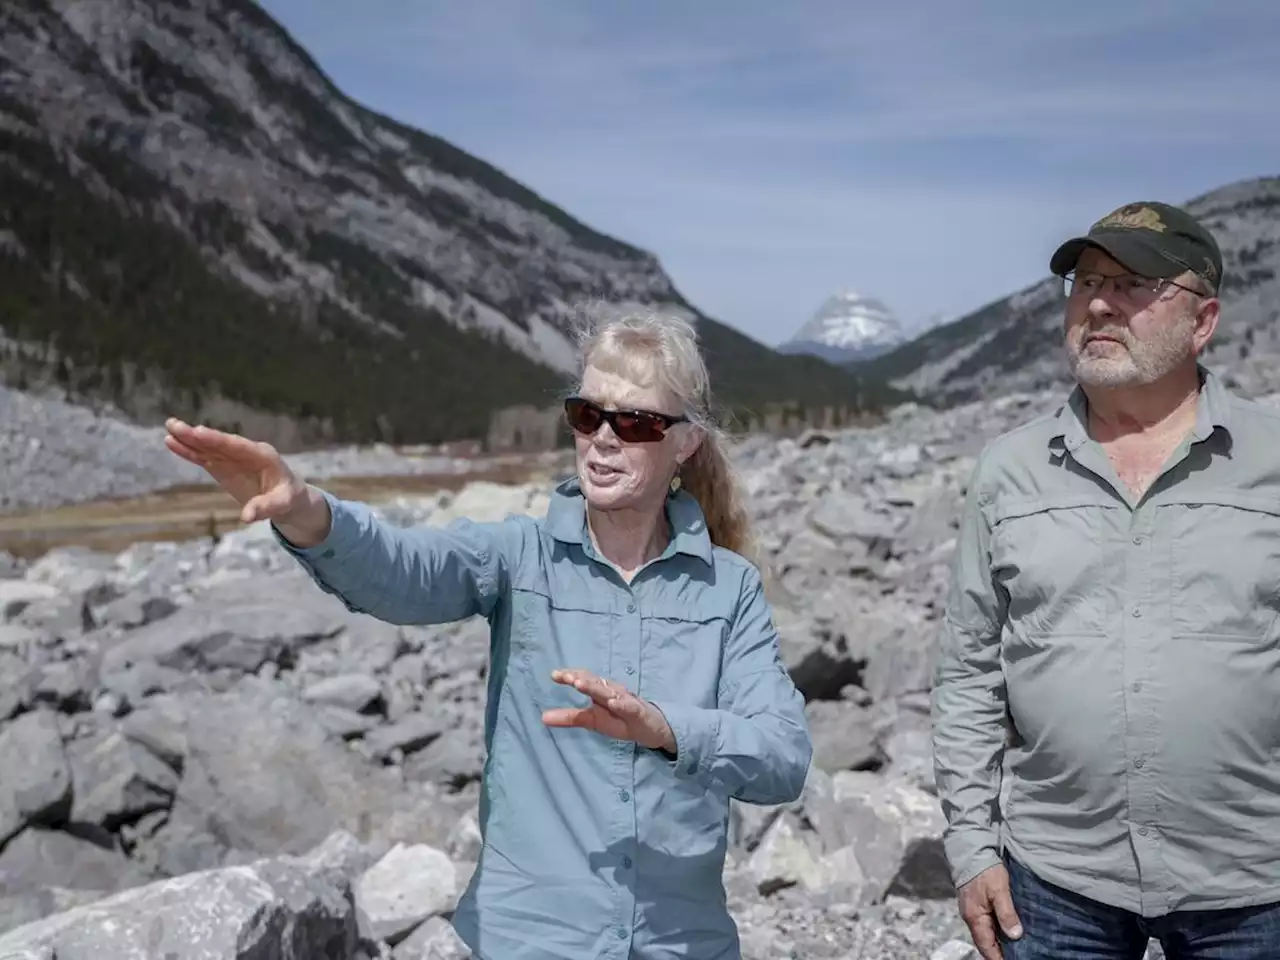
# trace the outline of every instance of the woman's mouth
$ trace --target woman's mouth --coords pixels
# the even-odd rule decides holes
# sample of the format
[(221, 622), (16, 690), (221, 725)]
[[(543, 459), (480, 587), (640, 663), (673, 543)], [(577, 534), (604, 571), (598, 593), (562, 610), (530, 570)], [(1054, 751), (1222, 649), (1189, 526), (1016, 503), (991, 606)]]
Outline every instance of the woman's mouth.
[(590, 462), (587, 464), (588, 474), (594, 482), (608, 482), (621, 476), (621, 471), (609, 466), (598, 463)]

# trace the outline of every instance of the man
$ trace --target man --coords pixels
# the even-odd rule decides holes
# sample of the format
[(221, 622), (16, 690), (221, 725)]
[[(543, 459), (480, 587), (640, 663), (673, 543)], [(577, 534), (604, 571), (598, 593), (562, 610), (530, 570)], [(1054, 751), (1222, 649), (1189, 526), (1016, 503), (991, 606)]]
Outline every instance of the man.
[(934, 742), (938, 792), (948, 824), (945, 845), (963, 916), (984, 959), (1094, 960), (1143, 957), (1149, 938), (1160, 940), (1170, 960), (1280, 958), (1280, 833), (1280, 412), (1233, 395), (1198, 359), (1218, 325), (1223, 258), (1212, 235), (1186, 212), (1158, 202), (1124, 205), (1057, 249), (1049, 266), (1065, 280), (1065, 351), (1077, 386), (1060, 410), (1005, 434), (981, 451), (967, 492), (942, 633), (934, 697)]

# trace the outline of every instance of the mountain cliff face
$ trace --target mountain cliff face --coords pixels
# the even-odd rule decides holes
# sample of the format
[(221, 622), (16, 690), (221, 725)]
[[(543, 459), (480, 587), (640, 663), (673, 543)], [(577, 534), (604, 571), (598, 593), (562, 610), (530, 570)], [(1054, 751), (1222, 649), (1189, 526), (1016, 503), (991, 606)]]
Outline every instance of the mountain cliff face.
[[(1063, 304), (1059, 279), (1051, 276), (927, 334), (854, 369), (880, 377), (936, 403), (951, 404), (1015, 392), (1067, 385), (1071, 382), (1062, 349)], [(1184, 205), (1213, 231), (1223, 252), (1222, 318), (1204, 360), (1244, 392), (1252, 395), (1280, 391), (1280, 194), (1280, 177), (1267, 177), (1230, 184), (1189, 201)]]
[(722, 400), (737, 408), (777, 400), (874, 406), (878, 399), (854, 377), (809, 358), (787, 358), (699, 314), (677, 291), (654, 256), (593, 230), (486, 163), (436, 138), (365, 109), (342, 94), (283, 29), (250, 0), (7, 0), (0, 19), (0, 325), (4, 378), (21, 386), (47, 376), (78, 395), (107, 397), (144, 422), (172, 412), (231, 425), (288, 444), (329, 440), (430, 441), (483, 434), (493, 410), (516, 403), (553, 404), (572, 364), (571, 325), (587, 304), (648, 305), (696, 316)]
[(844, 291), (828, 298), (809, 321), (804, 324), (791, 339), (779, 347), (780, 352), (792, 354), (812, 354), (837, 363), (872, 359), (903, 343), (906, 338), (901, 324), (885, 304), (877, 299), (863, 296), (851, 291)]

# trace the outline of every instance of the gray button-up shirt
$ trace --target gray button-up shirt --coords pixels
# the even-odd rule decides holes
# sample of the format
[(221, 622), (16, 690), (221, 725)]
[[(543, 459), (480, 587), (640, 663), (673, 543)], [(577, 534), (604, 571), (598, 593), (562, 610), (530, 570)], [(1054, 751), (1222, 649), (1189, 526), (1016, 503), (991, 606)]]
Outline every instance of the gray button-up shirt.
[(934, 695), (935, 764), (940, 798), (948, 824), (945, 846), (957, 885), (999, 861), (1002, 847), (1047, 880), (1095, 899), (1150, 916), (1181, 908), (1218, 908), (1280, 900), (1280, 412), (1231, 394), (1204, 369), (1195, 426), (1144, 496), (1135, 502), (1086, 428), (1086, 400), (1078, 388), (1056, 414), (1030, 422), (989, 444), (978, 457), (962, 518), (941, 639)]
[[(813, 752), (802, 697), (788, 675), (758, 570), (738, 555), (711, 543), (699, 503), (684, 490), (666, 500), (673, 536), (665, 551), (627, 582), (598, 555), (587, 532), (585, 502), (576, 479), (555, 488), (546, 517), (401, 528), (380, 521), (367, 506), (326, 495), (334, 517), (328, 538), (311, 549), (295, 549), (280, 539), (321, 588), (352, 609), (395, 623), (441, 623), (481, 615), (492, 627), (484, 734), (487, 756), (479, 808), (483, 844), (479, 863), (452, 919), (475, 957), (534, 960), (736, 960), (741, 952), (722, 883), (731, 799), (766, 805), (791, 801), (802, 792)], [(550, 679), (556, 667), (584, 668), (625, 686), (662, 709), (676, 740), (675, 758), (585, 729), (546, 727), (543, 711), (589, 703), (586, 697)]]

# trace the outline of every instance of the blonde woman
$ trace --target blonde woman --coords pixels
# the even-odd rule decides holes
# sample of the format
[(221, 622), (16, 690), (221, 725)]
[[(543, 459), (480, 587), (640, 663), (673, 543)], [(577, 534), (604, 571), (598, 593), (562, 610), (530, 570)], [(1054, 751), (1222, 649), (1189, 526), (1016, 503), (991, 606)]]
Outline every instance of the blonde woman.
[(245, 522), (269, 519), (280, 542), (324, 589), (353, 609), (393, 623), (438, 623), (483, 615), (492, 627), (485, 732), (487, 755), (481, 794), (482, 853), (452, 921), (460, 936), (480, 960), (559, 960), (674, 957), (725, 960), (740, 956), (737, 928), (728, 911), (722, 882), (730, 799), (761, 804), (789, 802), (801, 794), (813, 752), (802, 699), (785, 668), (759, 573), (751, 561), (747, 512), (719, 435), (709, 420), (709, 377), (690, 324), (661, 316), (628, 316), (600, 322), (583, 337), (580, 382), (564, 409), (576, 443), (576, 475), (555, 487), (546, 516), (485, 523), (459, 520), (443, 527), (399, 528), (379, 521), (366, 505), (342, 500), (299, 479), (269, 445), (171, 420), (166, 443), (173, 452), (203, 467), (242, 505)]

